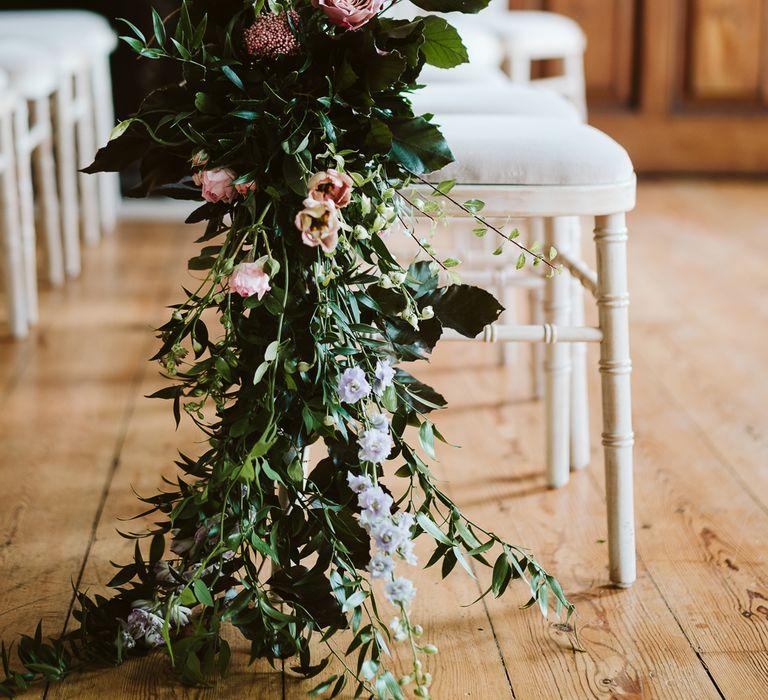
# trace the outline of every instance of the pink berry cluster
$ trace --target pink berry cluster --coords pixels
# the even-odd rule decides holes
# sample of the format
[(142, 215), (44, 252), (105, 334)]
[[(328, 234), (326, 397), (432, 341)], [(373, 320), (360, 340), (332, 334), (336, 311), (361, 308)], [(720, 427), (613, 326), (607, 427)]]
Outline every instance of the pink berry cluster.
[(299, 17), (294, 10), (277, 14), (266, 12), (259, 16), (256, 20), (244, 33), (244, 41), (247, 52), (251, 55), (261, 58), (275, 59), (281, 56), (292, 55), (298, 52), (299, 43), (289, 24), (289, 15), (294, 28), (297, 24)]

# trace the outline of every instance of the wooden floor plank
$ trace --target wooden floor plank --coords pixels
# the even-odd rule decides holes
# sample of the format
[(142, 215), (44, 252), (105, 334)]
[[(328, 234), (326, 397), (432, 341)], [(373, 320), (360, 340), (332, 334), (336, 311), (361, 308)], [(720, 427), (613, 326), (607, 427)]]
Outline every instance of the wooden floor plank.
[[(460, 451), (442, 447), (437, 472), (466, 511), (514, 542), (529, 545), (561, 580), (576, 603), (584, 653), (572, 652), (566, 632), (517, 607), (527, 597), (519, 587), (485, 609), (458, 607), (474, 598), (474, 583), (458, 571), (444, 584), (436, 572), (418, 573), (415, 615), (442, 650), (434, 660), (437, 698), (591, 698), (756, 698), (768, 696), (768, 426), (765, 356), (768, 288), (768, 241), (763, 232), (768, 213), (768, 185), (739, 183), (651, 182), (640, 187), (639, 206), (630, 223), (639, 568), (638, 583), (627, 592), (608, 588), (598, 409), (592, 413), (593, 459), (587, 473), (575, 474), (567, 488), (552, 492), (543, 485), (542, 405), (525, 402), (525, 370), (501, 371), (495, 366), (496, 348), (449, 345), (419, 375), (445, 393), (453, 404), (438, 423), (448, 438), (465, 446)], [(153, 344), (151, 327), (164, 320), (164, 304), (176, 299), (190, 243), (189, 228), (130, 226), (89, 253), (83, 279), (43, 295), (41, 330), (25, 343), (0, 342), (0, 394), (5, 399), (0, 428), (0, 567), (8, 586), (0, 605), (0, 639), (11, 640), (40, 617), (60, 626), (69, 598), (69, 580), (79, 572), (103, 486), (128, 418), (130, 422), (83, 581), (95, 587), (110, 577), (109, 558), (119, 558), (126, 543), (114, 534), (115, 517), (136, 512), (130, 485), (151, 492), (171, 464), (175, 449), (196, 440), (193, 432), (173, 433), (167, 404), (139, 398), (160, 384), (146, 359)], [(207, 692), (179, 688), (160, 656), (96, 674), (73, 678), (48, 693), (53, 698), (114, 698), (301, 697), (309, 684), (295, 682), (261, 666), (245, 669), (244, 647), (236, 644), (233, 674)], [(591, 396), (598, 398), (597, 374), (592, 373)]]

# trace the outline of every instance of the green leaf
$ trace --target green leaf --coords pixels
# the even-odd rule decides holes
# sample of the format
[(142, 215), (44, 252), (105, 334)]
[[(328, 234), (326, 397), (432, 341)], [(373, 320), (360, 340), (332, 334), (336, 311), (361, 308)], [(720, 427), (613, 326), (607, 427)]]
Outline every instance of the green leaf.
[(455, 330), (467, 337), (475, 337), (482, 331), (484, 327), (495, 322), (503, 310), (503, 306), (488, 292), (476, 287), (460, 284), (455, 284), (449, 287), (440, 289), (429, 297), (429, 303), (433, 306), (436, 316), (444, 326)]
[(470, 13), (475, 14), (488, 6), (490, 0), (412, 0), (415, 5), (427, 11), (446, 13), (451, 12)]
[(224, 64), (221, 68), (223, 74), (237, 87), (242, 91), (244, 91), (244, 86), (242, 81), (232, 68)]
[(162, 47), (166, 40), (166, 33), (162, 18), (155, 8), (152, 8), (152, 16), (154, 33), (158, 46)]
[(485, 203), (481, 200), (477, 199), (472, 199), (464, 202), (464, 207), (472, 213), (476, 213), (481, 211), (485, 207)]
[(334, 674), (325, 681), (316, 686), (307, 693), (311, 697), (317, 697), (321, 695), (329, 689), (337, 679), (338, 675)]
[(254, 373), (253, 384), (256, 385), (260, 382), (269, 368), (271, 363), (266, 361), (261, 363)]
[(515, 266), (517, 270), (521, 269), (525, 266), (526, 262), (526, 257), (525, 252), (521, 252), (518, 258)]
[(397, 161), (405, 168), (413, 173), (420, 174), (436, 171), (452, 162), (454, 158), (446, 141), (437, 126), (428, 122), (422, 117), (416, 117), (409, 119), (395, 119), (388, 122), (392, 135), (392, 145), (389, 156)]
[(420, 443), (425, 451), (432, 459), (436, 459), (433, 427), (432, 423), (428, 421), (424, 421), (421, 426), (419, 432), (419, 437)]
[(342, 612), (346, 613), (362, 604), (368, 597), (368, 593), (365, 591), (357, 591), (345, 601), (342, 608)]
[(452, 542), (448, 538), (437, 526), (432, 520), (423, 513), (417, 513), (416, 520), (422, 529), (440, 543), (452, 546)]
[(432, 15), (423, 17), (424, 27), (423, 33), (424, 39), (421, 50), (427, 63), (440, 68), (447, 69), (468, 62), (468, 53), (457, 30), (442, 18)]
[(265, 351), (264, 360), (266, 362), (273, 362), (277, 358), (278, 354), (279, 346), (279, 342), (276, 340), (270, 343), (267, 347)]
[(198, 601), (204, 606), (213, 607), (213, 599), (209, 590), (203, 581), (198, 579), (193, 582), (193, 590)]

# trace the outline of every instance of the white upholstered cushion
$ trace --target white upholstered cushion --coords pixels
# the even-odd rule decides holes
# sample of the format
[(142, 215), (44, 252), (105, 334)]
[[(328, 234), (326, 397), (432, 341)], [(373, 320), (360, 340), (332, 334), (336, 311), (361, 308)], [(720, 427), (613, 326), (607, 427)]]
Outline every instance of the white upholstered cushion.
[(57, 46), (68, 44), (97, 55), (111, 53), (118, 46), (117, 36), (106, 19), (96, 13), (80, 10), (23, 10), (0, 12), (0, 36), (12, 36), (33, 38), (44, 42), (55, 41)]
[[(481, 12), (478, 16), (478, 24), (502, 39), (508, 51), (523, 54), (534, 60), (539, 59), (553, 58), (582, 53), (586, 46), (586, 37), (578, 23), (567, 17), (555, 13), (538, 11), (508, 11), (506, 12)], [(460, 27), (464, 26), (463, 19)]]
[(454, 178), (459, 184), (476, 185), (606, 185), (623, 183), (633, 178), (633, 167), (627, 152), (607, 135), (587, 125), (553, 118), (489, 115), (446, 115), (437, 120), (457, 161), (429, 177), (435, 181)]
[(467, 63), (451, 69), (442, 69), (429, 65), (424, 65), (418, 80), (422, 84), (428, 85), (437, 84), (481, 84), (488, 86), (502, 87), (510, 84), (510, 79), (501, 69), (495, 66), (479, 66)]
[(447, 83), (435, 83), (415, 92), (411, 96), (411, 101), (417, 114), (431, 113), (440, 116), (450, 114), (503, 114), (550, 117), (575, 121), (581, 121), (580, 115), (571, 102), (559, 95), (549, 90), (533, 86), (514, 84), (507, 81), (506, 84), (489, 86), (482, 83), (455, 84)]
[(48, 52), (45, 46), (18, 39), (3, 39), (0, 43), (0, 68), (7, 72), (11, 78), (14, 89), (28, 100), (38, 99), (50, 96), (55, 90), (58, 83), (60, 69), (55, 55)]

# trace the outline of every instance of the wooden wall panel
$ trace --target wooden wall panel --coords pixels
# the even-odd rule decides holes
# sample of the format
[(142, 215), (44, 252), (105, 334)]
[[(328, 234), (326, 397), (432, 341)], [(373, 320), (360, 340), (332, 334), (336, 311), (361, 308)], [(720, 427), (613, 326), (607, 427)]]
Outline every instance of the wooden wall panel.
[(688, 6), (687, 29), (687, 79), (688, 97), (697, 100), (759, 100), (761, 93), (761, 81), (764, 64), (764, 47), (767, 20), (764, 0), (690, 0)]

